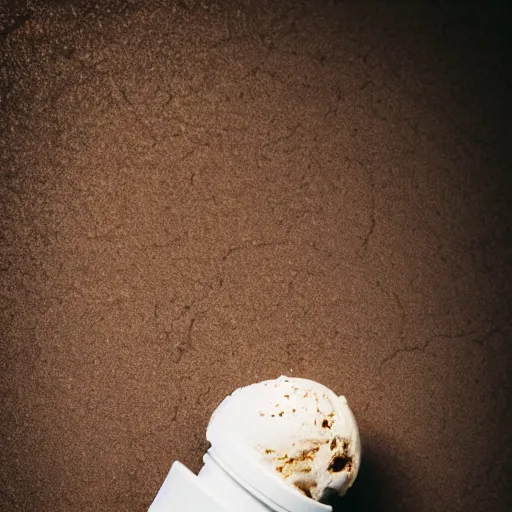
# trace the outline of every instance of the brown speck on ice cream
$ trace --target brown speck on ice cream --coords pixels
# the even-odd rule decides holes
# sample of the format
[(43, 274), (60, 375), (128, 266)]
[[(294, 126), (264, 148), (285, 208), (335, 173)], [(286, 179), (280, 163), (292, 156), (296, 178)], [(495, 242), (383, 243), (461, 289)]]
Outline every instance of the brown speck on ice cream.
[(308, 498), (312, 498), (312, 496), (311, 489), (317, 487), (317, 483), (313, 481), (314, 482), (306, 481), (298, 481), (294, 483), (294, 485), (298, 490)]
[(344, 470), (350, 470), (352, 462), (352, 459), (345, 456), (339, 455), (334, 457), (329, 466), (328, 469), (331, 472), (340, 472)]

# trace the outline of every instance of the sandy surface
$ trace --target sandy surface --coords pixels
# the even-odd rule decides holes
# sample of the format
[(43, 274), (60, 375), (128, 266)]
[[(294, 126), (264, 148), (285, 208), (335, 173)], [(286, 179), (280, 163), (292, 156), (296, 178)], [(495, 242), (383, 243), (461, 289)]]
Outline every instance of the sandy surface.
[(146, 511), (173, 460), (179, 459), (195, 471), (201, 466), (206, 422), (219, 401), (237, 386), (284, 374), (316, 379), (348, 397), (359, 421), (365, 446), (365, 463), (357, 485), (339, 507), (345, 511), (512, 511), (510, 484), (505, 474), (510, 467), (510, 347), (511, 217), (507, 194), (510, 140), (505, 13), (491, 9), (410, 6), (405, 3), (256, 1), (218, 2), (96, 1), (0, 2), (0, 169), (1, 243), (0, 510), (49, 512)]

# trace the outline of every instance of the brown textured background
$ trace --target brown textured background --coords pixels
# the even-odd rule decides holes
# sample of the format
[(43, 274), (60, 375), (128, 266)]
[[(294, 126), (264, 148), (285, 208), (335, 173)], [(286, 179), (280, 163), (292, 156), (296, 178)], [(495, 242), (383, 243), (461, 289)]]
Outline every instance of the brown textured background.
[(506, 174), (510, 169), (510, 112), (506, 15), (495, 7), (448, 7), (442, 1), (429, 7), (404, 3), (257, 1), (6, 2), (0, 2), (1, 86), (1, 378), (0, 510), (5, 511), (146, 511), (174, 458), (196, 470), (200, 468), (206, 422), (218, 402), (235, 387), (282, 374), (316, 379), (347, 396), (359, 420), (366, 451), (361, 478), (339, 508), (348, 511), (512, 511), (510, 483), (505, 475), (510, 468), (510, 319), (511, 241)]

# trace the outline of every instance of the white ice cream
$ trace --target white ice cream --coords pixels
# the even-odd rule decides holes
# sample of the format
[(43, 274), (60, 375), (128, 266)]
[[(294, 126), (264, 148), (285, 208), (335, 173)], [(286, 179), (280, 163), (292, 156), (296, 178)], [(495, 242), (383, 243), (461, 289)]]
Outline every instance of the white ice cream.
[(221, 429), (232, 438), (243, 443), (261, 464), (280, 477), (291, 486), (314, 500), (320, 501), (332, 492), (343, 495), (356, 478), (360, 463), (361, 453), (360, 437), (355, 419), (344, 396), (339, 397), (325, 386), (305, 379), (281, 377), (275, 380), (262, 382), (238, 389), (224, 400), (212, 415), (208, 430)]

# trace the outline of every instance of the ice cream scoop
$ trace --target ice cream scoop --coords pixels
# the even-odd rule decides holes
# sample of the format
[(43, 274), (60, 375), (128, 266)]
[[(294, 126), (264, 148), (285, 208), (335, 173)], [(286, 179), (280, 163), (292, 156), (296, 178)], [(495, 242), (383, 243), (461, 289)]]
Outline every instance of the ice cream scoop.
[(166, 510), (199, 511), (208, 506), (210, 510), (242, 510), (246, 512), (329, 512), (331, 507), (321, 502), (334, 493), (343, 495), (356, 479), (361, 457), (361, 444), (356, 422), (344, 396), (339, 397), (328, 388), (311, 380), (283, 377), (240, 388), (223, 400), (211, 417), (205, 436), (212, 445), (204, 457), (204, 466), (196, 477), (179, 463), (175, 463), (149, 511), (158, 512)]
[(213, 414), (207, 430), (207, 438), (213, 443), (219, 431), (245, 445), (249, 450), (250, 455), (266, 468), (305, 495), (318, 501), (331, 492), (344, 494), (356, 478), (360, 462), (361, 450), (359, 433), (355, 419), (344, 397), (339, 397), (328, 388), (311, 380), (283, 377), (274, 380), (262, 382), (238, 389), (223, 401)]

